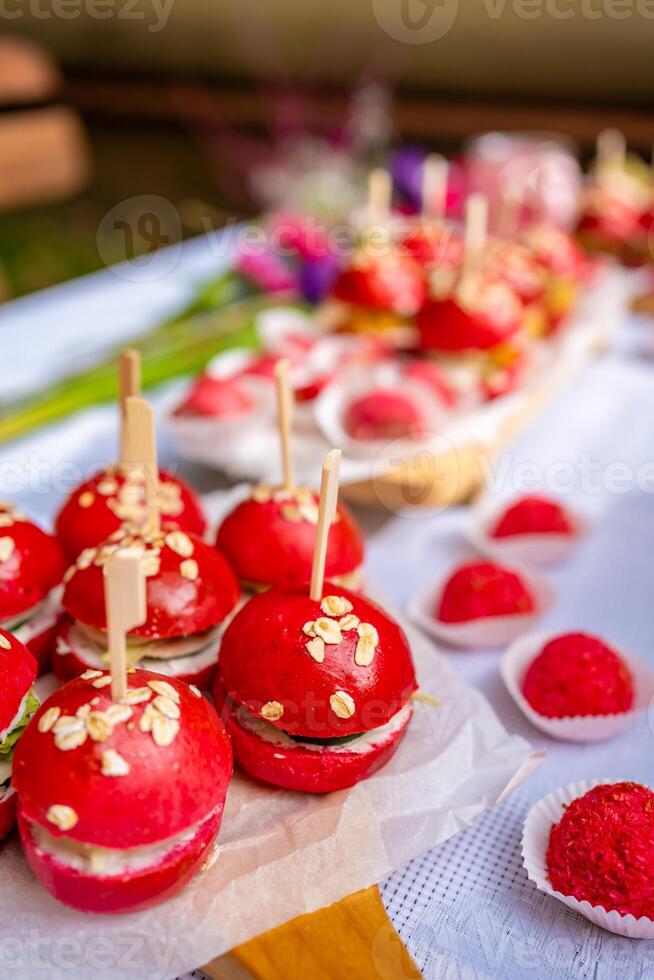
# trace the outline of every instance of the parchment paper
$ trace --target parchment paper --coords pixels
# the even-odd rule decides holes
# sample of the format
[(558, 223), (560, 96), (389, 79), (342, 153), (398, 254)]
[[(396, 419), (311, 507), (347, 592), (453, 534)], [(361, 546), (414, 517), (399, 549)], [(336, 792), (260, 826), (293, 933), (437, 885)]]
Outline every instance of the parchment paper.
[(14, 837), (2, 847), (0, 866), (0, 977), (90, 980), (99, 976), (118, 978), (148, 977), (163, 980), (202, 964), (238, 944), (297, 915), (317, 909), (386, 877), (393, 869), (468, 826), (528, 776), (542, 759), (523, 738), (507, 734), (482, 695), (461, 682), (431, 642), (407, 626), (422, 690), (438, 698), (441, 708), (418, 702), (407, 735), (394, 758), (379, 774), (349, 790), (318, 798), (262, 786), (238, 774), (230, 787), (216, 862), (175, 899), (149, 912), (116, 917), (83, 915), (59, 905), (34, 879)]

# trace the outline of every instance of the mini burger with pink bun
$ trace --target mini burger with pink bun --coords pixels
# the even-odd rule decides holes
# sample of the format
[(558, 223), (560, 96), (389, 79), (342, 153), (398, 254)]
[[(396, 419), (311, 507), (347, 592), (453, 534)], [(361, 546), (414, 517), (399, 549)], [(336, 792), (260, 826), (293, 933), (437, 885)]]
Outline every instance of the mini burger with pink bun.
[(292, 790), (320, 793), (346, 788), (373, 774), (392, 757), (412, 717), (411, 697), (417, 686), (408, 643), (399, 625), (370, 600), (328, 582), (321, 601), (311, 600), (307, 588), (273, 588), (252, 598), (237, 615), (224, 635), (214, 697), (231, 737), (236, 759), (241, 768), (260, 780)]
[(119, 530), (97, 548), (85, 549), (66, 573), (63, 604), (67, 617), (58, 633), (53, 661), (54, 671), (59, 680), (68, 680), (90, 669), (105, 669), (108, 663), (107, 644), (107, 626), (103, 590), (103, 567), (111, 555), (121, 548), (138, 549), (142, 554), (146, 577), (147, 615), (145, 622), (129, 632), (127, 639), (127, 662), (194, 684), (203, 689), (209, 685), (216, 665), (222, 632), (226, 621), (236, 606), (240, 593), (234, 573), (223, 556), (198, 536), (165, 525), (157, 532)]
[(16, 809), (16, 797), (11, 778), (13, 756), (19, 740), (24, 732), (28, 723), (40, 706), (32, 688), (37, 674), (37, 664), (29, 650), (14, 636), (0, 629), (0, 839), (4, 838), (14, 826)]
[(41, 671), (46, 670), (61, 614), (60, 597), (60, 585), (66, 566), (64, 557), (55, 539), (14, 509), (10, 503), (0, 503), (0, 625), (13, 633), (27, 646), (36, 659)]
[(174, 679), (142, 670), (128, 671), (125, 695), (114, 701), (110, 674), (91, 669), (53, 694), (42, 706), (22, 738), (14, 762), (14, 783), (18, 799), (18, 822), (24, 850), (36, 878), (58, 901), (85, 912), (109, 914), (142, 910), (170, 898), (184, 888), (209, 857), (220, 826), (227, 788), (233, 768), (230, 742), (215, 711), (196, 689)]
[[(291, 426), (293, 410), (293, 397), (289, 379), (289, 362), (282, 359), (275, 368), (277, 392), (278, 420), (283, 481), (279, 486), (259, 485), (225, 517), (218, 530), (216, 545), (226, 557), (244, 588), (256, 592), (274, 585), (291, 585), (308, 583), (311, 574), (319, 513), (319, 494), (311, 488), (297, 486), (294, 481), (291, 445)], [(360, 588), (364, 550), (362, 536), (353, 518), (345, 507), (339, 506), (335, 512), (326, 553), (326, 575), (333, 581), (345, 587)]]
[(292, 790), (320, 793), (346, 788), (373, 774), (392, 757), (410, 721), (416, 680), (408, 641), (398, 624), (370, 600), (323, 579), (326, 540), (336, 500), (339, 452), (328, 453), (323, 470), (319, 526), (310, 586), (274, 587), (250, 599), (230, 624), (224, 637), (213, 695), (231, 737), (236, 759), (241, 768), (257, 779)]

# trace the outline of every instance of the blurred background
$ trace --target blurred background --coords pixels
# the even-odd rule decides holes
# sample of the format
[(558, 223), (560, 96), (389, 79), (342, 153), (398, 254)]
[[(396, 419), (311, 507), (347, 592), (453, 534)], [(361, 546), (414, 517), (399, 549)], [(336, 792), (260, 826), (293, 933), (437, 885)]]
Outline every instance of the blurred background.
[[(590, 156), (597, 133), (609, 125), (623, 131), (630, 146), (648, 158), (654, 138), (653, 89), (654, 2), (635, 0), (377, 0), (315, 4), (290, 0), (5, 0), (0, 11), (0, 265), (3, 297), (15, 297), (129, 257), (130, 249), (145, 251), (269, 207), (297, 203), (298, 192), (350, 204), (362, 170), (406, 143), (457, 155), (473, 134), (483, 130), (552, 130), (569, 137), (582, 161)], [(138, 234), (97, 241), (103, 219), (114, 207), (139, 195), (158, 195), (172, 203), (179, 219), (141, 226)]]

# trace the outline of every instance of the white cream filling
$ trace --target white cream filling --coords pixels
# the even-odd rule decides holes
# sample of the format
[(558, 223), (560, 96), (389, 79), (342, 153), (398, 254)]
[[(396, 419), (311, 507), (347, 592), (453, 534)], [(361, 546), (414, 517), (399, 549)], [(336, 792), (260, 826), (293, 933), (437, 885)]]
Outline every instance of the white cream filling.
[(0, 732), (0, 742), (2, 742), (18, 723), (21, 719), (26, 709), (27, 700), (30, 693), (30, 691), (28, 691), (21, 700), (18, 710), (16, 714), (8, 726), (4, 730)]
[(342, 744), (328, 746), (312, 743), (298, 742), (263, 719), (254, 715), (241, 705), (236, 708), (236, 717), (241, 727), (273, 745), (287, 750), (298, 749), (321, 752), (326, 749), (333, 753), (351, 753), (362, 754), (371, 750), (402, 729), (412, 715), (412, 704), (409, 702), (383, 726), (361, 734), (357, 738)]
[[(130, 645), (130, 661), (134, 661), (134, 652), (138, 652), (138, 666), (173, 677), (189, 673), (195, 673), (213, 665), (217, 658), (217, 651), (224, 628), (222, 624), (213, 630), (198, 636), (168, 640), (147, 641), (141, 644)], [(61, 636), (57, 638), (56, 653), (63, 656), (72, 653), (79, 657), (90, 669), (106, 670), (108, 666), (107, 644), (95, 641), (89, 636), (88, 628), (76, 622), (70, 628), (67, 637)], [(98, 640), (102, 639), (104, 635), (98, 632)]]
[[(63, 592), (63, 585), (54, 587), (41, 602), (2, 623), (2, 628), (13, 633), (22, 643), (26, 644), (35, 637), (44, 633), (55, 624), (61, 609), (61, 599)], [(16, 624), (23, 624), (17, 628), (14, 628)]]
[(82, 843), (69, 837), (55, 837), (39, 824), (31, 822), (30, 826), (37, 847), (59, 863), (82, 873), (102, 877), (107, 877), (136, 872), (147, 869), (163, 860), (178, 847), (189, 842), (198, 834), (204, 823), (215, 815), (217, 807), (204, 819), (180, 834), (157, 843), (135, 848), (121, 850)]

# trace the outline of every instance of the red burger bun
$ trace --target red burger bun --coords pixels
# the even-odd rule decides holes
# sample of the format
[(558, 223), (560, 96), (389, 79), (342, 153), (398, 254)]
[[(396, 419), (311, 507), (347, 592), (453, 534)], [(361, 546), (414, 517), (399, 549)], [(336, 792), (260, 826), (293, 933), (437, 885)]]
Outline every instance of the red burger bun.
[(0, 539), (4, 544), (4, 557), (0, 564), (0, 622), (6, 622), (29, 610), (43, 600), (54, 587), (61, 581), (66, 565), (64, 557), (56, 540), (37, 526), (15, 513), (12, 507), (2, 503), (0, 507)]
[(500, 344), (519, 331), (523, 324), (523, 306), (513, 291), (502, 282), (479, 283), (472, 296), (473, 302), (464, 301), (458, 293), (444, 298), (428, 299), (418, 313), (416, 322), (420, 335), (420, 346), (422, 350), (449, 352), (461, 352), (471, 350), (487, 350)]
[(120, 547), (147, 545), (146, 556), (151, 556), (158, 568), (155, 574), (146, 572), (147, 618), (144, 624), (130, 631), (131, 636), (160, 639), (201, 633), (220, 624), (235, 606), (239, 596), (239, 587), (232, 570), (222, 555), (196, 535), (165, 525), (157, 539), (121, 532), (120, 540), (106, 541), (97, 548), (82, 553), (69, 571), (62, 602), (65, 610), (72, 618), (97, 629), (106, 629), (103, 565), (110, 553)]
[[(57, 515), (55, 527), (57, 536), (68, 556), (73, 560), (86, 548), (92, 547), (103, 541), (120, 528), (124, 522), (138, 517), (131, 494), (125, 497), (126, 475), (117, 465), (99, 472), (79, 486), (66, 501)], [(160, 469), (160, 492), (162, 517), (168, 524), (201, 536), (206, 528), (206, 521), (198, 497), (183, 481)]]
[(6, 791), (0, 800), (0, 842), (11, 832), (14, 827), (16, 820), (17, 798), (14, 788), (10, 786)]
[(5, 630), (0, 629), (0, 732), (5, 732), (16, 719), (21, 703), (32, 687), (37, 675), (37, 662), (25, 645)]
[(36, 878), (56, 899), (66, 905), (85, 912), (107, 914), (142, 911), (178, 894), (191, 880), (200, 869), (210, 853), (222, 819), (222, 804), (202, 825), (193, 838), (181, 844), (152, 866), (118, 875), (100, 876), (82, 873), (60, 862), (52, 855), (38, 846), (29, 823), (20, 812), (18, 822), (23, 850)]
[(396, 251), (384, 257), (376, 258), (364, 255), (339, 274), (332, 288), (332, 296), (343, 302), (370, 309), (385, 311), (402, 316), (412, 316), (420, 307), (426, 297), (426, 287), (423, 272), (418, 262), (407, 253)]
[(243, 770), (261, 781), (293, 791), (327, 793), (347, 788), (372, 775), (386, 764), (396, 751), (412, 715), (411, 705), (398, 729), (380, 736), (380, 740), (362, 752), (348, 751), (345, 746), (333, 751), (326, 747), (317, 752), (298, 743), (291, 745), (280, 745), (262, 738), (239, 722), (237, 705), (226, 697), (219, 682), (214, 686), (214, 700), (231, 739), (235, 757)]
[[(365, 732), (385, 725), (407, 702), (416, 688), (416, 680), (408, 642), (400, 626), (370, 600), (332, 583), (325, 583), (322, 602), (312, 601), (306, 588), (272, 588), (251, 598), (230, 623), (223, 638), (218, 674), (223, 693), (255, 715), (291, 735), (324, 739)], [(326, 618), (337, 621), (343, 617), (325, 613), (330, 597), (341, 600), (352, 616), (376, 631), (377, 641), (371, 661), (365, 667), (354, 662), (359, 636), (357, 626), (343, 626), (340, 642), (324, 642), (324, 660), (318, 662), (308, 650), (312, 634), (306, 630), (309, 624)], [(272, 703), (278, 709), (271, 714), (269, 708)], [(347, 710), (342, 710), (343, 695)]]
[[(289, 506), (294, 517), (302, 517), (301, 505), (295, 500), (275, 499), (275, 492), (266, 488), (257, 488), (252, 496), (239, 504), (224, 520), (218, 530), (216, 545), (225, 556), (243, 584), (257, 588), (272, 585), (291, 585), (307, 583), (310, 579), (316, 533), (315, 518), (317, 514), (318, 496), (314, 491), (304, 491), (312, 519), (289, 519)], [(348, 509), (339, 503), (336, 519), (330, 527), (326, 564), (326, 576), (334, 580), (358, 574), (364, 556), (363, 538)]]

